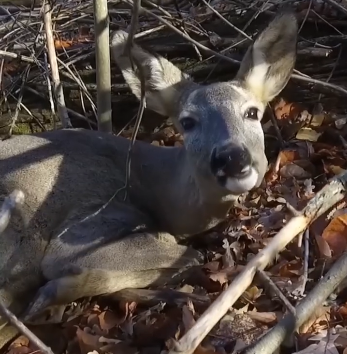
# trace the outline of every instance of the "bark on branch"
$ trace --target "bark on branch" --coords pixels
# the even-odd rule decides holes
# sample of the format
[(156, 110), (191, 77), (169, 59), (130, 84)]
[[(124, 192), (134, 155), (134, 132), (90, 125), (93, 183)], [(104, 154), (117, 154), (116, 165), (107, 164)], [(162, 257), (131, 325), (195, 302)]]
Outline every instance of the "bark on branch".
[(309, 201), (307, 205), (300, 214), (292, 218), (272, 240), (267, 247), (257, 254), (234, 280), (231, 284), (213, 303), (198, 320), (194, 326), (176, 343), (174, 348), (168, 353), (173, 354), (181, 353), (192, 354), (205, 337), (243, 293), (251, 284), (255, 275), (258, 270), (264, 270), (280, 251), (300, 233), (304, 231), (314, 220), (328, 210), (334, 205), (345, 197), (346, 193), (347, 177), (347, 173), (343, 173), (330, 180), (328, 184), (323, 188)]
[(334, 264), (327, 273), (316, 286), (296, 307), (295, 315), (291, 313), (283, 317), (276, 326), (269, 331), (254, 344), (247, 349), (244, 354), (269, 354), (274, 353), (284, 340), (290, 336), (293, 332), (307, 321), (315, 311), (347, 276), (347, 252), (345, 252)]

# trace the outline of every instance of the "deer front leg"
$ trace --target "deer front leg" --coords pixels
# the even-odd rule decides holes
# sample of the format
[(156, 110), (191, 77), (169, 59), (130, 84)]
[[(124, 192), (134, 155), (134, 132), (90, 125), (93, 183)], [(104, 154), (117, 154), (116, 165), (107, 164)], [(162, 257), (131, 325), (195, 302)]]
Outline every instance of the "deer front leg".
[(177, 244), (172, 236), (167, 234), (154, 234), (142, 233), (132, 235), (109, 244), (104, 244), (89, 250), (85, 250), (64, 257), (64, 251), (60, 244), (59, 254), (54, 254), (57, 250), (54, 246), (44, 260), (42, 266), (45, 277), (49, 280), (38, 292), (34, 300), (29, 307), (24, 319), (28, 321), (49, 306), (60, 304), (67, 304), (81, 297), (88, 297), (115, 292), (127, 288), (142, 288), (150, 286), (175, 282), (175, 275), (188, 268), (199, 264), (202, 260), (202, 255), (198, 251)]

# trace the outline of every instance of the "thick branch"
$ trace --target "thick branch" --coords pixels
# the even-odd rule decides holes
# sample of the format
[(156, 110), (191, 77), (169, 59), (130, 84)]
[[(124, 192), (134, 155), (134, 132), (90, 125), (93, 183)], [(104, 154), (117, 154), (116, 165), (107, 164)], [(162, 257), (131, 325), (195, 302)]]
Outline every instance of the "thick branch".
[(177, 342), (174, 350), (170, 351), (170, 354), (177, 353), (192, 354), (204, 338), (225, 314), (236, 301), (251, 284), (257, 270), (264, 270), (267, 265), (271, 262), (280, 251), (300, 233), (306, 229), (308, 225), (343, 198), (346, 194), (347, 176), (347, 172), (334, 178), (321, 190), (316, 195), (312, 200), (310, 200), (300, 215), (293, 217), (277, 235), (272, 240), (267, 247), (257, 254), (234, 280), (228, 288), (224, 291), (198, 320), (194, 326)]
[(107, 0), (93, 0), (94, 8), (95, 45), (96, 65), (97, 96), (98, 129), (101, 131), (112, 133), (111, 85), (110, 57), (109, 38), (109, 24)]

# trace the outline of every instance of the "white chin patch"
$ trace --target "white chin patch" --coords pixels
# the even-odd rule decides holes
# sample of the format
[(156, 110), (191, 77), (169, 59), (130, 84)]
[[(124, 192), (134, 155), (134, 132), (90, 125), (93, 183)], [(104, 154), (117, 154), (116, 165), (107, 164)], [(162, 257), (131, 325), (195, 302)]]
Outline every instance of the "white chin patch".
[(237, 194), (241, 194), (249, 191), (255, 187), (257, 183), (258, 179), (258, 174), (254, 168), (251, 168), (251, 172), (250, 173), (247, 177), (243, 178), (229, 178), (229, 176), (226, 180), (225, 187), (231, 192)]

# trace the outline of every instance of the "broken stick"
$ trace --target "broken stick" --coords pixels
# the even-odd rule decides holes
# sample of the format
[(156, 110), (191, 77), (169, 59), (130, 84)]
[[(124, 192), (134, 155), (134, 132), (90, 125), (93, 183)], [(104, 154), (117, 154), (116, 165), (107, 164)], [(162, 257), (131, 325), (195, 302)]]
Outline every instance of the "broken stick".
[(48, 347), (31, 331), (10, 311), (9, 311), (3, 303), (1, 299), (0, 300), (0, 315), (7, 319), (11, 324), (14, 327), (21, 333), (27, 337), (31, 343), (35, 345), (43, 354), (54, 354), (52, 350)]
[(332, 207), (346, 196), (347, 176), (347, 172), (330, 179), (328, 184), (321, 189), (308, 203), (299, 215), (293, 217), (272, 240), (267, 247), (258, 253), (247, 265), (244, 269), (234, 280), (230, 285), (214, 302), (203, 314), (196, 323), (180, 340), (176, 342), (174, 348), (168, 354), (192, 354), (205, 337), (243, 293), (251, 284), (255, 275), (258, 270), (264, 270), (269, 263), (274, 259), (276, 255), (284, 249), (288, 243), (292, 241), (297, 235), (305, 230), (314, 220)]

